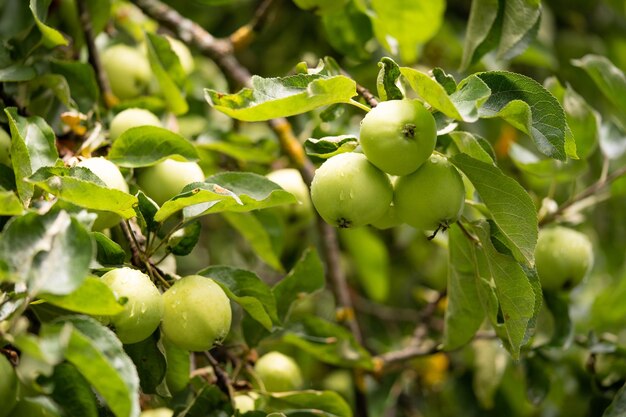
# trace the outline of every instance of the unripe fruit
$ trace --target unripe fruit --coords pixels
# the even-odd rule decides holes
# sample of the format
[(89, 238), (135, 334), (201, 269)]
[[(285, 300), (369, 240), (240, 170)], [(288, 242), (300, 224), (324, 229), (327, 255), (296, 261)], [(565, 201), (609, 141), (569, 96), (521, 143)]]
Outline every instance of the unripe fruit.
[(181, 162), (171, 159), (167, 159), (157, 164), (140, 170), (137, 175), (137, 183), (142, 190), (159, 205), (179, 194), (186, 185), (193, 182), (202, 182), (205, 178), (203, 171), (197, 163), (193, 162)]
[(317, 171), (311, 185), (311, 195), (312, 201), (317, 211), (326, 222), (334, 226), (344, 228), (364, 226), (380, 218), (388, 209), (393, 197), (393, 190), (388, 176), (370, 163), (363, 154), (355, 153), (344, 153), (332, 157), (325, 161)]
[(263, 383), (265, 390), (269, 392), (279, 392), (296, 390), (301, 388), (303, 383), (301, 372), (299, 367), (295, 361), (290, 357), (276, 351), (272, 351), (259, 358), (255, 365), (255, 371)]
[(0, 353), (0, 417), (5, 417), (9, 416), (17, 401), (17, 397), (18, 381), (13, 367), (9, 361), (4, 355)]
[(165, 307), (163, 316), (162, 327), (163, 333), (167, 339), (181, 348), (190, 351), (202, 351), (210, 349), (213, 345), (226, 337), (230, 329), (232, 314), (230, 300), (220, 286), (211, 279), (198, 275), (193, 275), (182, 278), (163, 294)]
[(437, 137), (436, 124), (432, 115), (419, 101), (406, 99), (381, 102), (366, 115), (361, 123), (360, 136), (360, 144), (369, 161), (380, 169), (391, 175), (407, 175), (413, 172), (426, 161), (433, 151)]
[(462, 178), (458, 171), (445, 157), (438, 155), (432, 155), (418, 170), (409, 175), (401, 177), (396, 181), (394, 196), (394, 204), (398, 217), (404, 222), (420, 230), (436, 230), (440, 228), (446, 228), (459, 219), (464, 205), (465, 192)]
[(280, 186), (280, 187), (294, 195), (298, 201), (298, 203), (289, 207), (288, 210), (289, 210), (288, 214), (292, 214), (296, 217), (302, 219), (310, 219), (313, 212), (312, 213), (311, 201), (308, 188), (304, 182), (298, 170), (291, 168), (287, 169), (281, 169), (271, 172), (266, 175), (267, 178)]
[(592, 245), (586, 235), (569, 228), (559, 226), (540, 230), (535, 251), (535, 260), (537, 270), (543, 289), (547, 291), (569, 290), (579, 284), (592, 269), (594, 257)]
[[(104, 182), (107, 187), (113, 189), (128, 193), (129, 187), (119, 169), (115, 164), (104, 158), (100, 157), (94, 157), (80, 161), (76, 166), (83, 167), (88, 169), (100, 179)], [(114, 213), (102, 211), (95, 211), (98, 215), (93, 225), (92, 229), (98, 231), (112, 227), (121, 221), (121, 217)]]
[(147, 88), (152, 77), (151, 69), (147, 58), (141, 51), (136, 48), (122, 44), (118, 44), (108, 48), (102, 53), (101, 58), (104, 70), (110, 83), (111, 89), (114, 95), (123, 100), (137, 97), (143, 93)]
[(147, 410), (145, 410), (141, 412), (140, 417), (171, 417), (174, 415), (174, 411), (168, 408), (162, 407), (160, 408), (153, 409)]
[(109, 134), (109, 139), (113, 141), (126, 131), (134, 127), (145, 126), (145, 125), (161, 127), (161, 122), (158, 117), (151, 112), (147, 110), (139, 108), (130, 108), (122, 111), (115, 116), (110, 123)]
[(0, 128), (0, 163), (5, 165), (11, 167), (10, 153), (11, 143), (11, 136), (4, 130)]
[(253, 398), (247, 395), (236, 395), (233, 399), (234, 407), (239, 413), (243, 414), (247, 412), (255, 410), (255, 402)]
[(110, 322), (114, 325), (118, 338), (125, 344), (137, 343), (149, 337), (157, 328), (163, 315), (163, 299), (159, 291), (148, 276), (137, 270), (125, 267), (111, 270), (102, 276), (102, 280), (111, 288), (118, 298), (125, 297), (127, 301), (122, 312), (110, 318)]

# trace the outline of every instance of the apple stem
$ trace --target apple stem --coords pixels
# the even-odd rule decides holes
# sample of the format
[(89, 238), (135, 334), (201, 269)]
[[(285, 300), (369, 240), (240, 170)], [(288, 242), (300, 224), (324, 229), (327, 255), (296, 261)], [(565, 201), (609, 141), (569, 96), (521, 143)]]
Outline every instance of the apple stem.
[(353, 99), (351, 99), (348, 103), (363, 110), (367, 113), (368, 112), (372, 109), (366, 105), (359, 102)]

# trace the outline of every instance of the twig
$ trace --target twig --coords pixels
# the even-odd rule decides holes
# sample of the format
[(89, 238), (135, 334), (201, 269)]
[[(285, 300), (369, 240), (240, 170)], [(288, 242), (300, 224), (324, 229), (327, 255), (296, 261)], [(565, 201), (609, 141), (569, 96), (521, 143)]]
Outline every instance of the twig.
[(118, 101), (111, 90), (109, 82), (103, 69), (95, 43), (91, 19), (86, 4), (86, 0), (78, 0), (77, 5), (79, 12), (79, 16), (83, 30), (86, 44), (89, 56), (89, 62), (93, 68), (96, 74), (96, 80), (103, 97), (105, 105), (108, 108), (113, 107)]
[(539, 225), (542, 226), (554, 221), (569, 208), (578, 202), (599, 192), (614, 181), (623, 176), (626, 175), (626, 166), (624, 166), (607, 175), (603, 175), (604, 178), (601, 178), (578, 194), (559, 206), (557, 210), (548, 214), (539, 220)]
[(367, 103), (373, 108), (377, 106), (378, 105), (378, 101), (374, 95), (366, 88), (363, 86), (357, 83), (356, 87), (357, 93), (366, 100)]
[(144, 266), (144, 262), (135, 236), (128, 224), (126, 220), (120, 222), (121, 228), (129, 244), (131, 251), (131, 261), (133, 265), (143, 268)]
[(213, 368), (215, 372), (217, 379), (217, 386), (229, 397), (227, 398), (232, 398), (232, 390), (229, 376), (221, 367), (219, 363), (208, 351), (204, 351), (203, 353)]
[(230, 35), (229, 39), (232, 44), (234, 49), (238, 50), (248, 45), (255, 37), (258, 32), (262, 29), (266, 22), (269, 14), (270, 7), (274, 0), (264, 0), (259, 6), (250, 22), (237, 30)]
[(419, 321), (421, 317), (419, 313), (413, 309), (405, 308), (398, 308), (380, 304), (373, 302), (370, 300), (357, 294), (358, 295), (354, 295), (354, 304), (357, 311), (365, 313), (385, 321), (399, 321), (414, 322)]

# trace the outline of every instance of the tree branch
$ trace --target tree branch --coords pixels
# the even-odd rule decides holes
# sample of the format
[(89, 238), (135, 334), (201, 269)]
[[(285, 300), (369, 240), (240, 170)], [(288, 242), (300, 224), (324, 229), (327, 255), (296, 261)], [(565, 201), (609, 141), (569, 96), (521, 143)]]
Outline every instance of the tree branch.
[(274, 0), (264, 0), (259, 6), (250, 22), (237, 30), (230, 35), (229, 39), (233, 46), (233, 50), (238, 50), (243, 48), (252, 42), (256, 36), (257, 33), (262, 29), (266, 22), (269, 14), (270, 6), (273, 4)]
[(215, 372), (217, 379), (217, 385), (223, 393), (224, 392), (228, 397), (228, 398), (232, 398), (232, 389), (230, 379), (228, 375), (221, 367), (219, 363), (208, 351), (204, 351), (203, 353), (213, 368)]

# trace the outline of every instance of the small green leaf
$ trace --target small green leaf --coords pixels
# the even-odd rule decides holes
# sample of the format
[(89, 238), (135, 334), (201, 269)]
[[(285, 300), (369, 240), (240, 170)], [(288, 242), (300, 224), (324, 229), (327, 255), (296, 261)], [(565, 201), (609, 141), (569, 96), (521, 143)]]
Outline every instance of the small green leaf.
[(144, 231), (148, 231), (153, 232), (157, 230), (158, 226), (158, 222), (156, 222), (154, 218), (159, 208), (157, 204), (143, 193), (142, 191), (138, 191), (137, 196), (138, 201), (138, 205), (136, 208), (137, 218), (141, 227)]
[(108, 188), (97, 183), (102, 181), (93, 182), (85, 179), (85, 169), (69, 168), (41, 168), (27, 180), (60, 199), (87, 209), (111, 212), (116, 213), (127, 220), (135, 216), (135, 207), (137, 203), (137, 197), (115, 189)]
[(139, 380), (134, 364), (124, 351), (121, 343), (113, 332), (94, 320), (87, 317), (72, 316), (60, 320), (58, 324), (71, 323), (74, 327), (69, 344), (65, 353), (65, 358), (76, 367), (102, 397), (116, 417), (135, 417), (139, 415)]
[(273, 323), (278, 321), (276, 309), (276, 302), (271, 290), (257, 275), (251, 272), (244, 270), (226, 266), (212, 266), (198, 272), (198, 274), (211, 278), (221, 286), (229, 297), (231, 299), (241, 305), (244, 310), (267, 330), (271, 331), (273, 327)]
[(311, 157), (322, 159), (326, 159), (338, 154), (353, 151), (358, 146), (359, 142), (357, 137), (352, 135), (342, 135), (338, 136), (329, 136), (318, 139), (312, 138), (307, 139), (304, 145), (306, 153)]
[(533, 202), (529, 195), (518, 182), (502, 173), (499, 168), (471, 157), (465, 154), (458, 154), (450, 158), (454, 165), (465, 174), (476, 189), (483, 203), (487, 206), (495, 222), (502, 232), (506, 244), (518, 261), (530, 265), (534, 265), (534, 249), (536, 244), (538, 232), (537, 212)]
[(151, 68), (158, 82), (168, 108), (176, 115), (185, 114), (188, 110), (188, 105), (185, 99), (183, 91), (185, 76), (184, 71), (176, 54), (172, 49), (169, 42), (165, 38), (150, 32), (146, 32), (146, 42), (148, 53), (148, 57)]
[(17, 281), (26, 283), (29, 294), (48, 293), (58, 295), (68, 294), (80, 287), (87, 276), (94, 251), (94, 247), (88, 232), (79, 222), (64, 211), (51, 211), (43, 215), (33, 212), (14, 218), (6, 225), (0, 240), (0, 260), (4, 261), (8, 267), (9, 273), (16, 277)]
[(501, 117), (515, 127), (531, 137), (540, 152), (554, 159), (565, 160), (566, 156), (565, 147), (565, 140), (567, 125), (564, 111), (555, 97), (541, 85), (532, 79), (523, 75), (501, 71), (494, 71), (475, 74), (491, 88), (491, 95), (478, 111), (481, 118), (488, 118)]
[(165, 338), (161, 340), (167, 364), (166, 379), (167, 389), (173, 394), (180, 392), (189, 384), (191, 368), (190, 353), (185, 350), (180, 348)]
[(592, 79), (596, 85), (608, 100), (612, 102), (625, 118), (626, 116), (626, 77), (623, 71), (618, 68), (606, 57), (595, 55), (586, 55), (580, 59), (572, 61), (572, 64), (585, 70)]
[(184, 403), (174, 408), (176, 417), (217, 417), (232, 416), (235, 412), (233, 409), (231, 401), (215, 384), (207, 384), (205, 380), (198, 377), (192, 380), (193, 388)]
[(197, 161), (199, 157), (193, 145), (183, 137), (167, 129), (154, 126), (142, 126), (133, 128), (127, 130), (116, 139), (111, 148), (108, 155), (108, 159), (118, 165), (124, 167), (134, 168), (150, 166), (169, 158), (179, 161)]
[(289, 312), (292, 303), (307, 294), (310, 294), (322, 289), (325, 283), (324, 268), (322, 263), (315, 249), (309, 248), (303, 254), (292, 270), (280, 281), (273, 287), (272, 291), (275, 297), (278, 308), (278, 315), (281, 320), (285, 320)]
[(350, 407), (343, 398), (338, 393), (331, 391), (322, 391), (304, 390), (306, 391), (273, 393), (269, 395), (267, 407), (269, 411), (285, 411), (291, 414), (296, 413), (300, 411), (307, 414), (325, 417), (352, 417), (352, 411)]
[(457, 91), (457, 85), (456, 81), (452, 75), (446, 73), (443, 69), (437, 67), (432, 69), (432, 73), (434, 78), (445, 90), (448, 95), (452, 95), (453, 93)]
[(96, 80), (95, 73), (92, 66), (86, 62), (72, 61), (65, 61), (55, 60), (50, 63), (52, 71), (61, 75), (67, 80), (73, 100), (77, 103), (79, 110), (84, 113), (89, 112), (99, 102), (100, 92)]
[(199, 221), (194, 221), (187, 224), (182, 228), (173, 233), (171, 237), (168, 240), (167, 247), (170, 252), (177, 256), (185, 256), (189, 254), (197, 244), (201, 230), (201, 225)]
[(623, 385), (615, 395), (611, 403), (601, 416), (603, 417), (623, 417), (626, 413), (626, 385)]
[(401, 74), (400, 69), (396, 62), (387, 57), (383, 57), (378, 64), (380, 69), (377, 78), (377, 89), (380, 100), (384, 101), (391, 100), (400, 100), (404, 98), (404, 94), (397, 85), (398, 79)]
[(461, 70), (464, 70), (476, 62), (491, 48), (487, 47), (480, 48), (482, 44), (486, 46), (489, 35), (494, 29), (492, 28), (497, 21), (498, 13), (503, 14), (499, 5), (500, 0), (473, 0), (471, 4), (470, 14), (465, 37), (465, 41), (461, 66)]
[(269, 233), (261, 221), (252, 213), (223, 212), (222, 214), (229, 224), (239, 232), (246, 240), (257, 255), (266, 263), (274, 269), (283, 272), (283, 267), (279, 258), (278, 254), (273, 246)]
[(339, 325), (314, 316), (305, 316), (300, 322), (290, 324), (281, 340), (295, 346), (310, 354), (320, 361), (337, 366), (373, 370), (374, 366), (369, 353), (355, 340), (353, 335), (345, 328)]
[(136, 366), (142, 392), (146, 394), (155, 394), (158, 387), (165, 377), (167, 364), (164, 354), (160, 351), (157, 345), (159, 338), (159, 333), (155, 332), (152, 336), (140, 342), (127, 345), (124, 345), (124, 350)]
[(126, 253), (121, 246), (102, 233), (98, 232), (92, 232), (91, 235), (96, 243), (97, 251), (96, 260), (103, 265), (119, 265), (123, 264), (126, 258)]
[[(551, 347), (556, 347), (564, 349), (568, 349), (571, 345), (574, 335), (574, 324), (570, 318), (569, 307), (569, 295), (550, 293), (546, 292), (544, 295), (545, 303), (553, 318), (554, 323), (552, 336), (548, 344)], [(596, 301), (600, 299), (601, 298), (597, 298)]]
[(96, 398), (88, 382), (72, 364), (65, 362), (56, 366), (51, 381), (54, 387), (51, 396), (54, 401), (64, 410), (67, 415), (86, 417), (98, 417), (97, 403)]
[(388, 298), (390, 286), (390, 262), (387, 248), (379, 236), (370, 229), (366, 228), (356, 228), (354, 229), (346, 229), (340, 230), (340, 237), (342, 242), (350, 256), (356, 270), (356, 276), (357, 280), (364, 289), (367, 296), (374, 301), (379, 302), (384, 302)]
[(51, 48), (62, 45), (68, 45), (68, 42), (60, 32), (44, 23), (51, 0), (30, 0), (30, 9), (35, 20), (35, 22), (42, 35), (43, 42), (46, 47)]
[[(490, 164), (494, 164), (494, 152), (489, 142), (479, 136), (476, 136), (471, 133), (462, 131), (455, 131), (448, 134), (460, 152), (468, 155), (477, 160)], [(489, 148), (489, 151), (485, 150)]]
[(0, 216), (12, 216), (19, 215), (23, 213), (24, 209), (20, 200), (14, 191), (2, 190), (0, 189)]
[(282, 78), (264, 78), (253, 76), (251, 82), (252, 88), (246, 88), (235, 94), (223, 94), (209, 89), (205, 89), (205, 96), (208, 102), (216, 109), (236, 119), (246, 121), (263, 121), (279, 117), (285, 117), (308, 112), (322, 106), (338, 103), (349, 103), (352, 97), (356, 95), (356, 83), (351, 79), (341, 75), (329, 77), (317, 74), (300, 74)]
[(449, 241), (449, 269), (447, 290), (448, 298), (447, 307), (445, 315), (444, 340), (444, 349), (453, 351), (471, 341), (486, 316), (482, 306), (479, 288), (481, 281), (475, 263), (476, 247), (463, 233), (458, 225), (453, 224), (448, 231)]
[(108, 285), (98, 278), (88, 277), (84, 281), (76, 290), (66, 295), (39, 294), (39, 298), (46, 301), (51, 304), (73, 312), (92, 315), (109, 316), (117, 314), (123, 311), (123, 307), (117, 301), (116, 297), (113, 293)]
[(33, 66), (27, 66), (19, 64), (16, 64), (0, 69), (0, 82), (17, 82), (28, 81), (36, 77), (37, 73)]

